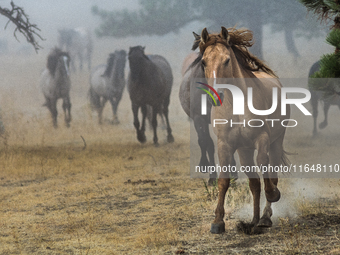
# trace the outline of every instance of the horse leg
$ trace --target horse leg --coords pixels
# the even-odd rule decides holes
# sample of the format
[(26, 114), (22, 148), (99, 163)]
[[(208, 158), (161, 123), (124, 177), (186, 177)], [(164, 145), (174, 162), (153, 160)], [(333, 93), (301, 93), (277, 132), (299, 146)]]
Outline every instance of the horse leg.
[(318, 97), (315, 91), (311, 91), (311, 101), (312, 107), (313, 123), (313, 136), (316, 136), (317, 134), (317, 125), (318, 109)]
[[(263, 166), (268, 167), (269, 162), (269, 158), (268, 153), (270, 146), (270, 141), (268, 133), (263, 132), (257, 139), (255, 143), (255, 146), (258, 152), (257, 159), (257, 165), (259, 166)], [(277, 182), (277, 178), (271, 178), (268, 172), (264, 172), (263, 176), (264, 178), (265, 189), (265, 193), (267, 201), (272, 202), (277, 202), (280, 198), (280, 192), (278, 188), (276, 186)]]
[(56, 105), (57, 107), (57, 100), (55, 99), (47, 99), (46, 97), (46, 104), (51, 113), (52, 117), (53, 124), (54, 128), (57, 128), (58, 127), (57, 122), (57, 116), (58, 114), (57, 109)]
[[(153, 106), (152, 109), (152, 119), (153, 135), (154, 135), (153, 140), (155, 146), (159, 146), (157, 134), (157, 115), (159, 107), (160, 106)], [(146, 116), (146, 109), (145, 111), (145, 118)], [(144, 114), (143, 117), (144, 119)], [(168, 134), (169, 136), (169, 133)]]
[(64, 116), (66, 116), (64, 118), (66, 126), (66, 127), (70, 127), (71, 115), (71, 104), (69, 96), (68, 96), (64, 98), (63, 99), (63, 103), (62, 107), (64, 112)]
[(138, 119), (138, 114), (139, 106), (136, 104), (132, 104), (132, 108), (134, 119), (134, 126), (136, 130), (137, 134), (137, 138), (139, 142), (144, 143), (146, 142), (146, 138), (144, 133), (141, 132), (139, 128), (140, 128), (140, 123)]
[[(261, 183), (260, 178), (257, 172), (250, 172), (246, 173), (248, 178), (249, 178), (249, 185), (253, 198), (253, 218), (250, 227), (256, 227), (260, 219), (260, 203)], [(254, 150), (250, 149), (239, 149), (238, 152), (240, 158), (240, 162), (242, 166), (254, 166)]]
[(167, 139), (168, 143), (170, 143), (174, 142), (174, 138), (172, 134), (172, 130), (170, 126), (168, 115), (169, 112), (168, 111), (169, 101), (170, 103), (169, 98), (168, 98), (164, 100), (163, 109), (163, 114), (165, 118), (166, 122), (167, 130), (168, 136), (167, 134)]
[(83, 53), (81, 52), (79, 52), (78, 55), (80, 69), (82, 72), (83, 64)]
[[(215, 218), (211, 226), (211, 233), (219, 234), (225, 231), (225, 224), (223, 219), (225, 214), (224, 206), (225, 198), (226, 193), (229, 187), (230, 181), (229, 173), (222, 171), (219, 177), (218, 182), (218, 191), (219, 189), (218, 197), (218, 201), (217, 206), (215, 212)], [(232, 156), (234, 152), (230, 146), (226, 142), (219, 139), (218, 144), (218, 154), (221, 167), (227, 167), (231, 164), (232, 160)]]
[[(274, 167), (279, 166), (283, 163), (282, 160), (284, 152), (283, 149), (283, 141), (285, 133), (282, 133), (282, 135), (270, 145), (269, 156), (269, 164)], [(271, 202), (267, 200), (266, 205), (263, 211), (263, 215), (260, 220), (258, 224), (259, 227), (270, 227), (272, 226), (272, 222), (270, 218), (271, 218), (272, 214)], [(268, 174), (272, 175), (271, 176), (271, 180), (276, 187), (278, 183), (277, 173), (276, 172), (272, 172)]]
[[(206, 118), (200, 115), (196, 115), (194, 118), (194, 123), (195, 129), (197, 133), (198, 139), (198, 143), (200, 147), (201, 153), (201, 158), (199, 164), (201, 166), (215, 166), (214, 157), (214, 145), (209, 132), (209, 125)], [(216, 172), (212, 173), (209, 173), (209, 178), (208, 185), (213, 185), (216, 180), (217, 176)], [(208, 159), (207, 154), (207, 152), (210, 160), (210, 163)]]
[(115, 97), (115, 100), (114, 98), (110, 98), (110, 102), (112, 107), (113, 115), (113, 124), (118, 124), (120, 123), (117, 116), (117, 111), (118, 101)]
[(321, 129), (325, 128), (328, 124), (328, 111), (330, 107), (330, 105), (331, 105), (329, 101), (325, 100), (324, 103), (324, 121), (319, 124), (319, 128)]

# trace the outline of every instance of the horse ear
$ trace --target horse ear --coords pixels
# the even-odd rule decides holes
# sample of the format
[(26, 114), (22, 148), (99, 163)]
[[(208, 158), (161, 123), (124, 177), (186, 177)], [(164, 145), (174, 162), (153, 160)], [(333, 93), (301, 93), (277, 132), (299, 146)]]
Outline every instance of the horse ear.
[(193, 34), (195, 38), (195, 40), (200, 40), (201, 37), (196, 33), (194, 31)]
[(205, 27), (202, 31), (201, 36), (201, 41), (204, 45), (208, 40), (209, 36), (208, 32), (206, 28)]
[(228, 33), (228, 30), (223, 26), (221, 27), (221, 31), (220, 35), (222, 39), (225, 39), (229, 44), (229, 39), (230, 37)]
[(194, 32), (193, 33), (193, 34), (195, 38), (192, 48), (193, 51), (197, 49), (199, 46), (199, 42), (200, 44), (201, 39), (200, 35), (199, 35)]

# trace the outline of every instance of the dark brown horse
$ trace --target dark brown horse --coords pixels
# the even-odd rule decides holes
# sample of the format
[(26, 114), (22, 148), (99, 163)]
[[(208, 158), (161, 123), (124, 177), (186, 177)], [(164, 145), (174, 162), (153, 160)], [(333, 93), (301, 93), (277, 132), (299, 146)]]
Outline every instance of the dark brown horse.
[[(128, 89), (132, 105), (132, 109), (134, 118), (134, 125), (136, 129), (138, 141), (142, 143), (146, 142), (145, 129), (145, 121), (147, 114), (147, 105), (152, 106), (152, 124), (154, 136), (153, 141), (156, 146), (158, 145), (157, 128), (157, 114), (162, 112), (165, 118), (168, 132), (167, 141), (172, 143), (174, 140), (170, 126), (168, 116), (168, 108), (170, 101), (170, 97), (173, 80), (171, 68), (166, 59), (158, 55), (145, 55), (144, 51), (145, 47), (136, 46), (130, 48), (128, 56), (130, 68), (130, 71), (128, 81)], [(141, 127), (138, 118), (138, 114), (139, 108), (141, 108), (142, 114), (142, 124)]]
[[(224, 100), (222, 106), (212, 107), (211, 119), (226, 119), (236, 123), (250, 123), (247, 121), (255, 119), (264, 123), (259, 127), (253, 127), (249, 125), (216, 125), (213, 130), (217, 136), (218, 157), (221, 167), (227, 167), (233, 164), (233, 155), (237, 151), (242, 166), (254, 166), (254, 151), (258, 151), (256, 159), (258, 168), (266, 165), (276, 166), (287, 163), (283, 149), (283, 141), (285, 133), (285, 127), (281, 125), (271, 125), (264, 119), (276, 119), (281, 121), (291, 115), (288, 106), (285, 117), (281, 115), (281, 104), (280, 99), (282, 86), (270, 68), (257, 58), (248, 52), (247, 46), (251, 46), (252, 36), (251, 31), (243, 29), (238, 30), (232, 29), (228, 30), (222, 26), (221, 34), (209, 34), (205, 28), (202, 32), (199, 47), (202, 56), (201, 61), (205, 76), (211, 87), (213, 82), (222, 78), (229, 78), (236, 82), (235, 86), (245, 94), (250, 86), (253, 90), (252, 95), (254, 109), (269, 110), (273, 103), (272, 96), (274, 88), (278, 93), (278, 107), (271, 113), (267, 115), (256, 115), (248, 109), (247, 104), (243, 103), (245, 111), (240, 115), (233, 114), (233, 96), (228, 89), (223, 89)], [(257, 172), (248, 172), (249, 184), (253, 197), (253, 219), (250, 225), (251, 231), (258, 227), (269, 227), (273, 224), (270, 218), (272, 214), (271, 203), (280, 200), (280, 193), (277, 187), (278, 177), (276, 172), (267, 172), (263, 174), (264, 180), (264, 188), (267, 202), (262, 215), (260, 219), (260, 199), (261, 185), (260, 178)], [(230, 172), (221, 172), (218, 181), (218, 202), (215, 214), (215, 219), (211, 227), (211, 233), (220, 233), (225, 231), (224, 214), (224, 206), (225, 196), (230, 184)]]
[(44, 106), (47, 106), (51, 113), (54, 127), (57, 128), (57, 101), (60, 97), (63, 101), (62, 107), (65, 115), (65, 122), (67, 127), (71, 126), (70, 125), (71, 117), (71, 105), (69, 93), (70, 91), (71, 83), (69, 75), (69, 70), (70, 58), (68, 53), (62, 51), (58, 48), (54, 48), (48, 56), (47, 61), (47, 68), (43, 72), (41, 76), (41, 88), (43, 93), (46, 100)]
[[(331, 105), (336, 105), (340, 108), (340, 99), (339, 95), (334, 95), (330, 97), (326, 98), (322, 98), (323, 92), (314, 90), (309, 87), (311, 94), (312, 113), (313, 117), (313, 136), (317, 136), (317, 127), (318, 107), (318, 103), (319, 101), (323, 101), (324, 120), (319, 125), (319, 129), (324, 129), (328, 124), (328, 112)], [(321, 62), (317, 61), (312, 66), (309, 72), (309, 77), (319, 70), (320, 68), (320, 63)]]

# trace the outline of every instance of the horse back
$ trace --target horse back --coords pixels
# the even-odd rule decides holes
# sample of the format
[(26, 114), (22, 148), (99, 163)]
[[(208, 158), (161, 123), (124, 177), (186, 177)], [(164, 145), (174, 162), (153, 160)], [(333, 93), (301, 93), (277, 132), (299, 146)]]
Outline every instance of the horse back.
[(320, 67), (320, 61), (318, 61), (314, 63), (310, 69), (308, 76), (310, 77), (311, 76), (316, 72), (319, 71)]
[(171, 67), (167, 60), (163, 57), (159, 55), (147, 55), (147, 56), (155, 65), (159, 67), (163, 74), (165, 78), (167, 87), (170, 88), (172, 87), (173, 81), (173, 76)]

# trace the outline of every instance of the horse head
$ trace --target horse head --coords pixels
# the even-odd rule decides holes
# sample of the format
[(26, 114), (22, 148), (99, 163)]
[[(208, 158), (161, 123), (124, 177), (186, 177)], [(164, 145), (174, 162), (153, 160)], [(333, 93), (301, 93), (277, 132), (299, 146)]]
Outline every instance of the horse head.
[(66, 52), (64, 52), (58, 48), (54, 48), (50, 54), (49, 54), (47, 62), (47, 67), (52, 77), (55, 77), (57, 71), (64, 72), (68, 77), (69, 73), (70, 55)]
[(129, 60), (141, 58), (147, 58), (145, 54), (145, 47), (139, 46), (133, 46), (135, 47), (130, 47), (129, 49), (128, 58)]
[(230, 48), (231, 45), (229, 31), (224, 27), (222, 27), (220, 34), (209, 34), (206, 28), (203, 29), (201, 34), (200, 41), (198, 46), (202, 55), (202, 59), (201, 63), (207, 78), (226, 77), (232, 77), (233, 72), (232, 67), (229, 63), (231, 58), (236, 58)]
[(199, 48), (202, 55), (202, 66), (205, 72), (207, 78), (216, 78), (220, 77), (229, 78), (250, 77), (254, 76), (252, 72), (257, 71), (262, 71), (274, 77), (276, 77), (275, 73), (259, 59), (248, 51), (248, 48), (253, 45), (253, 35), (252, 31), (245, 29), (240, 29), (230, 28), (229, 30), (222, 26), (220, 34), (209, 34), (206, 28), (203, 29), (201, 35), (201, 40), (199, 44)]

